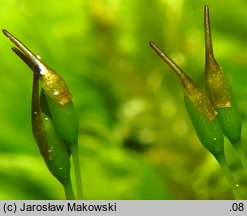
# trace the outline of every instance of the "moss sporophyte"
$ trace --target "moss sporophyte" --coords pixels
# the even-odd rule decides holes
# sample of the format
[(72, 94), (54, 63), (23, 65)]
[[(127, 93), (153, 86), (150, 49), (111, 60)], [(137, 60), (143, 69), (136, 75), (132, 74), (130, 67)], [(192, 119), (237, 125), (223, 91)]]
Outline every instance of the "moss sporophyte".
[(186, 107), (191, 119), (192, 123), (201, 142), (206, 148), (209, 151), (215, 156), (224, 154), (224, 149), (223, 142), (224, 144), (223, 134), (219, 122), (217, 118), (217, 114), (210, 100), (205, 92), (196, 85), (194, 81), (179, 68), (173, 61), (152, 42), (150, 42), (151, 47), (155, 50), (164, 61), (173, 69), (180, 79), (183, 85), (184, 91), (184, 99)]
[[(70, 155), (72, 155), (73, 160), (77, 191), (77, 198), (82, 200), (82, 189), (78, 148), (78, 120), (74, 106), (72, 102), (72, 96), (65, 82), (60, 75), (47, 66), (41, 61), (40, 57), (36, 56), (16, 38), (7, 31), (3, 29), (3, 33), (19, 48), (13, 47), (12, 49), (31, 69), (33, 72), (32, 111), (32, 124), (33, 134), (42, 155), (51, 173), (63, 184), (66, 194), (66, 199), (74, 199), (73, 190), (72, 190), (70, 174)], [(41, 93), (39, 90), (39, 80), (42, 87)]]
[(223, 72), (223, 71), (216, 61), (213, 54), (211, 34), (209, 18), (209, 9), (207, 5), (204, 8), (205, 41), (206, 53), (206, 63), (205, 70), (206, 92), (199, 88), (191, 78), (186, 74), (156, 45), (152, 42), (149, 43), (156, 52), (174, 71), (181, 81), (184, 89), (184, 97), (185, 105), (197, 135), (200, 141), (209, 152), (215, 157), (222, 169), (233, 191), (235, 198), (239, 199), (243, 198), (240, 192), (240, 187), (234, 179), (226, 161), (224, 150), (224, 135), (226, 136), (237, 150), (245, 169), (247, 169), (245, 153), (244, 149), (241, 144), (241, 116), (234, 98), (228, 81)]
[(241, 114), (239, 110), (231, 89), (229, 82), (222, 69), (217, 62), (214, 56), (213, 51), (211, 32), (209, 14), (209, 8), (206, 6), (204, 10), (204, 20), (205, 32), (206, 62), (205, 67), (206, 87), (209, 95), (211, 99), (218, 114), (218, 118), (220, 122), (221, 127), (224, 134), (229, 140), (235, 149), (236, 149), (240, 159), (247, 172), (247, 164), (244, 147), (241, 143), (241, 131), (242, 123)]

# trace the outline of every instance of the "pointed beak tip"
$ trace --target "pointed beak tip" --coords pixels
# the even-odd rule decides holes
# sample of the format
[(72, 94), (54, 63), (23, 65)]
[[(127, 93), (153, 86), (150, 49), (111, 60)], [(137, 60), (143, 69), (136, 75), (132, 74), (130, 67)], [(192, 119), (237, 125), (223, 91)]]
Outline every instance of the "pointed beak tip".
[(10, 37), (10, 33), (5, 29), (2, 29), (3, 34), (7, 37), (9, 38)]
[(153, 41), (149, 41), (149, 45), (154, 49), (157, 47)]

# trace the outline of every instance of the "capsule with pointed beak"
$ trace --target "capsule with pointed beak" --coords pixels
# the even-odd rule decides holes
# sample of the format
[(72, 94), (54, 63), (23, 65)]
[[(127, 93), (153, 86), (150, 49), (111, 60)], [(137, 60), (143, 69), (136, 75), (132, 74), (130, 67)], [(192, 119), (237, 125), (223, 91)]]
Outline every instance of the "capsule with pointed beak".
[(3, 33), (20, 49), (12, 48), (15, 53), (35, 72), (39, 74), (39, 79), (46, 95), (50, 111), (52, 115), (54, 125), (56, 130), (59, 135), (68, 146), (68, 148), (70, 151), (77, 145), (78, 133), (78, 120), (74, 106), (72, 100), (72, 96), (65, 82), (61, 76), (49, 67), (42, 62), (40, 57), (35, 56), (27, 47), (16, 38), (12, 35), (6, 30), (3, 30)]
[[(34, 66), (39, 71), (41, 84), (47, 94), (55, 101), (62, 106), (66, 105), (72, 98), (72, 96), (65, 82), (62, 77), (42, 62), (40, 57), (39, 56), (35, 56), (28, 48), (6, 30), (3, 30), (3, 32), (20, 50), (15, 53), (22, 58), (25, 62), (29, 61), (29, 67), (30, 65), (32, 70)], [(20, 54), (20, 52), (25, 55), (20, 56), (19, 54)], [(23, 59), (23, 56), (26, 56), (26, 60)], [(14, 48), (14, 52), (18, 49)]]
[(78, 148), (78, 129), (79, 127), (78, 120), (74, 106), (72, 100), (72, 96), (67, 86), (61, 76), (44, 64), (39, 56), (35, 56), (29, 49), (16, 38), (7, 31), (3, 29), (3, 33), (19, 48), (12, 48), (15, 53), (36, 73), (40, 80), (43, 88), (43, 93), (41, 93), (41, 97), (43, 108), (45, 107), (44, 114), (48, 114), (48, 117), (51, 117), (51, 122), (47, 121), (46, 123), (52, 123), (55, 129), (55, 131), (59, 139), (66, 145), (69, 156), (71, 153), (74, 163), (75, 177), (77, 189), (77, 195), (79, 199), (83, 199), (81, 178), (80, 169), (80, 164)]
[(173, 70), (180, 79), (182, 83), (184, 90), (184, 97), (185, 105), (190, 117), (192, 123), (199, 139), (206, 149), (212, 153), (216, 157), (220, 155), (224, 154), (224, 145), (223, 147), (224, 142), (223, 135), (219, 122), (217, 118), (217, 114), (213, 106), (206, 93), (195, 84), (194, 81), (189, 78), (171, 59), (152, 42), (149, 42), (151, 46), (155, 51)]
[(218, 118), (220, 122), (223, 132), (228, 139), (234, 144), (238, 144), (241, 139), (241, 130), (242, 124), (241, 115), (239, 111), (238, 107), (233, 95), (229, 82), (224, 73), (222, 69), (217, 62), (214, 56), (213, 52), (211, 32), (210, 24), (209, 11), (208, 6), (205, 6), (204, 11), (205, 40), (206, 54), (206, 63), (205, 67), (206, 85), (207, 91), (214, 106), (218, 114)]

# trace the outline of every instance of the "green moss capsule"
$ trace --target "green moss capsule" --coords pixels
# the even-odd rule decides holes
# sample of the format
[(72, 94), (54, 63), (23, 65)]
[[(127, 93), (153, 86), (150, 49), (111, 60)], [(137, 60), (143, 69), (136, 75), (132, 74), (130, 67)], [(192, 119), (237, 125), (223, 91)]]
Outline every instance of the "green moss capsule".
[(75, 174), (76, 183), (77, 187), (77, 194), (79, 199), (83, 199), (82, 188), (80, 169), (80, 164), (78, 148), (78, 131), (79, 129), (78, 124), (78, 120), (74, 106), (72, 101), (68, 102), (66, 105), (62, 106), (54, 100), (45, 92), (44, 92), (46, 96), (48, 106), (51, 113), (54, 124), (55, 127), (58, 134), (62, 139), (65, 143), (71, 154), (74, 162)]
[(45, 93), (47, 101), (53, 120), (56, 129), (59, 135), (65, 142), (67, 144), (69, 149), (73, 148), (73, 145), (77, 145), (78, 133), (78, 120), (74, 106), (72, 101), (68, 102), (66, 105), (62, 106), (55, 101), (48, 95)]
[(70, 177), (70, 162), (68, 150), (62, 140), (58, 137), (52, 122), (51, 118), (43, 112), (42, 112), (40, 104), (44, 103), (43, 99), (40, 101), (38, 85), (39, 77), (38, 73), (34, 73), (33, 83), (32, 100), (32, 107), (31, 111), (32, 115), (32, 128), (34, 137), (39, 147), (41, 153), (45, 161), (48, 168), (54, 177), (56, 177), (62, 184), (65, 188), (66, 194), (67, 199), (74, 199), (74, 195), (73, 195)]
[(77, 144), (78, 132), (78, 121), (75, 110), (72, 100), (72, 96), (66, 84), (60, 75), (44, 64), (41, 61), (40, 57), (35, 56), (27, 47), (16, 38), (7, 31), (3, 29), (3, 33), (20, 49), (12, 48), (15, 53), (35, 72), (38, 74), (48, 102), (49, 108), (51, 112), (55, 128), (60, 137), (67, 143), (70, 151), (73, 145)]
[[(7, 31), (3, 29), (3, 33), (20, 49), (12, 48), (15, 53), (32, 69), (35, 75), (41, 82), (43, 88), (43, 92), (40, 97), (42, 102), (41, 105), (43, 113), (39, 118), (37, 116), (33, 116), (34, 121), (36, 122), (33, 127), (34, 135), (40, 147), (42, 154), (49, 165), (51, 161), (46, 159), (51, 155), (47, 155), (47, 145), (46, 140), (54, 140), (54, 145), (61, 142), (67, 146), (62, 150), (67, 151), (68, 160), (71, 152), (74, 161), (74, 165), (76, 176), (76, 181), (78, 194), (78, 198), (82, 200), (82, 192), (78, 146), (78, 121), (72, 101), (72, 96), (67, 86), (61, 76), (44, 64), (41, 61), (40, 57), (35, 55), (16, 38)], [(47, 129), (49, 130), (46, 135), (41, 133)], [(52, 163), (48, 167), (53, 170), (52, 165), (57, 163)], [(55, 155), (58, 161), (59, 161), (59, 155)], [(42, 137), (50, 136), (46, 139)], [(62, 155), (60, 159), (63, 160)]]
[(45, 141), (47, 144), (41, 153), (49, 169), (54, 176), (63, 184), (64, 184), (69, 181), (70, 181), (70, 164), (69, 155), (67, 149), (65, 145), (62, 141), (57, 135), (52, 121), (48, 116), (43, 113), (42, 112), (41, 116), (43, 123), (43, 130), (45, 130), (45, 134), (42, 133), (38, 135), (42, 137), (42, 138), (36, 138), (37, 143), (42, 139), (41, 146)]
[(79, 199), (83, 199), (82, 187), (80, 169), (80, 164), (78, 148), (78, 120), (73, 103), (71, 102), (73, 101), (68, 102), (66, 105), (62, 106), (51, 98), (45, 92), (46, 97), (48, 106), (51, 113), (54, 124), (55, 127), (58, 134), (62, 139), (65, 143), (71, 154), (73, 159), (75, 172), (75, 176), (77, 188), (77, 194)]
[(241, 128), (242, 124), (241, 115), (239, 111), (238, 107), (233, 95), (229, 82), (225, 76), (223, 70), (219, 65), (214, 57), (212, 43), (210, 23), (209, 10), (208, 6), (205, 6), (204, 11), (205, 40), (206, 54), (206, 65), (205, 69), (206, 81), (206, 85), (207, 91), (218, 114), (218, 118), (220, 122), (223, 132), (228, 139), (233, 143), (237, 143), (241, 138)]
[(210, 151), (215, 157), (224, 154), (224, 148), (223, 144), (224, 144), (223, 134), (219, 123), (216, 117), (216, 113), (213, 106), (206, 93), (198, 87), (170, 58), (166, 55), (152, 42), (150, 42), (151, 47), (155, 50), (160, 57), (173, 69), (180, 79), (183, 85), (185, 94), (184, 98), (186, 107), (196, 132), (199, 139), (206, 149)]
[(224, 143), (222, 131), (220, 129), (220, 125), (218, 120), (214, 119), (213, 121), (209, 121), (208, 119), (205, 115), (198, 111), (198, 109), (192, 102), (189, 98), (189, 97), (185, 95), (184, 97), (185, 105), (189, 114), (192, 123), (195, 129), (197, 135), (200, 141), (206, 148), (206, 149), (214, 155), (219, 155), (223, 153), (224, 151), (223, 143)]

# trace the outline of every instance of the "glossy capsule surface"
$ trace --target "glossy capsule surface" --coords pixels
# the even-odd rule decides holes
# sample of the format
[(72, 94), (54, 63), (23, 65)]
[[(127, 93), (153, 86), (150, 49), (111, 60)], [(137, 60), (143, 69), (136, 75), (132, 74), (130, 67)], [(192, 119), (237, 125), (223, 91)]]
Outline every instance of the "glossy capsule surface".
[(13, 51), (31, 68), (34, 72), (34, 70), (39, 73), (41, 83), (46, 93), (55, 101), (62, 106), (66, 105), (68, 103), (72, 100), (72, 95), (69, 90), (65, 82), (61, 76), (42, 62), (40, 56), (37, 56), (32, 53), (23, 43), (11, 34), (6, 30), (3, 30), (3, 33), (19, 48), (13, 48)]

